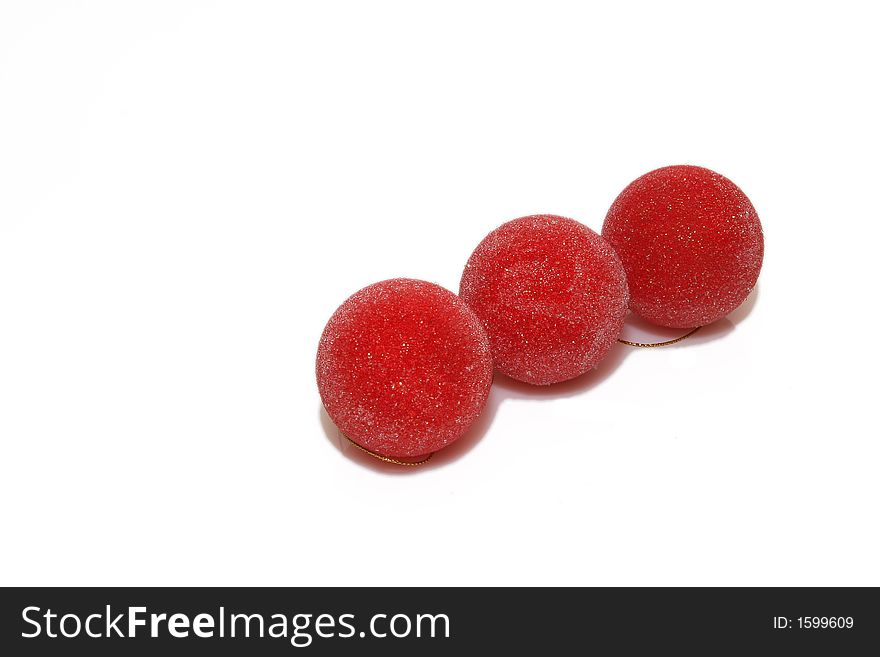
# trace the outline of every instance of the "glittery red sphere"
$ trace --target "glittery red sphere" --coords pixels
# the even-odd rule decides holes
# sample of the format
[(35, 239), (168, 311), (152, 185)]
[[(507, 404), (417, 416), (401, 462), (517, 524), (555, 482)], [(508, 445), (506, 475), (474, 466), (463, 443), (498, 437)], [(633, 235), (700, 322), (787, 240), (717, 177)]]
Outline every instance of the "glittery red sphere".
[(459, 297), (438, 285), (413, 279), (393, 279), (371, 285), (355, 293), (340, 306), (328, 322), (319, 343), (316, 367), (318, 388), (328, 415), (344, 435), (369, 450), (388, 457), (415, 457), (435, 452), (461, 437), (484, 408), (491, 386), (493, 371), (488, 339), (480, 321)]
[(727, 315), (742, 303), (756, 284), (763, 260), (763, 234), (759, 218), (749, 199), (734, 183), (717, 173), (701, 167), (682, 165), (661, 168), (645, 174), (627, 186), (612, 204), (601, 232), (617, 251), (627, 275), (631, 309), (644, 318), (661, 326), (682, 328), (706, 325)]
[(488, 332), (496, 368), (508, 376), (527, 383), (543, 385), (564, 381), (579, 376), (594, 367), (614, 344), (622, 328), (627, 311), (627, 286), (623, 269), (616, 254), (603, 238), (579, 222), (554, 215), (535, 215), (521, 218), (505, 223), (486, 237), (470, 257), (461, 280), (460, 294), (482, 321)]

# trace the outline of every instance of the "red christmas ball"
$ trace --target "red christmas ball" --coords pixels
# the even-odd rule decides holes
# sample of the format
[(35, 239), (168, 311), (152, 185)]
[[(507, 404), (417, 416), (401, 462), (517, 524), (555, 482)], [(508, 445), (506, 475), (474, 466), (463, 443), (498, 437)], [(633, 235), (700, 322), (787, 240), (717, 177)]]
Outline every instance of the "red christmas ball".
[(579, 376), (594, 367), (613, 346), (622, 328), (627, 312), (627, 286), (623, 269), (615, 252), (603, 238), (579, 222), (554, 215), (534, 215), (507, 222), (488, 235), (478, 246), (468, 261), (461, 281), (460, 294), (482, 321), (488, 332), (496, 369), (513, 378), (531, 384), (544, 385), (563, 381)]
[(383, 456), (398, 458), (423, 456), (439, 450), (461, 437), (482, 411), (487, 400), (493, 376), (492, 360), (487, 336), (479, 320), (460, 298), (438, 285), (418, 280), (400, 278), (373, 284), (355, 293), (338, 308), (326, 325), (318, 347), (316, 373), (320, 395), (329, 416), (344, 435), (361, 446)]
[(630, 294), (630, 307), (635, 313), (658, 325), (680, 328), (703, 326), (726, 316), (743, 302), (756, 284), (763, 260), (763, 233), (758, 215), (746, 195), (727, 178), (706, 168), (681, 165), (661, 168), (645, 174), (626, 187), (613, 203), (604, 222), (602, 234), (615, 248), (626, 271)]

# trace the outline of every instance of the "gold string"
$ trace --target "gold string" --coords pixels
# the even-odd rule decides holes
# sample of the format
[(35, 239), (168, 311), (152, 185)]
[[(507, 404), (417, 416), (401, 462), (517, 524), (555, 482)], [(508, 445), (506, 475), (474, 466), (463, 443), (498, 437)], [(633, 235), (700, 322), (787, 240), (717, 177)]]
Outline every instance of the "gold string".
[(622, 339), (618, 339), (618, 342), (632, 347), (649, 348), (661, 347), (674, 344), (686, 339), (696, 333), (701, 327), (699, 326), (694, 328), (684, 335), (674, 339), (666, 341), (654, 343), (643, 343), (630, 341)]
[(417, 466), (428, 462), (433, 457), (434, 453), (430, 453), (419, 461), (404, 461), (378, 454), (358, 444), (343, 434), (340, 434), (352, 445), (361, 451), (381, 461), (397, 465), (406, 466)]

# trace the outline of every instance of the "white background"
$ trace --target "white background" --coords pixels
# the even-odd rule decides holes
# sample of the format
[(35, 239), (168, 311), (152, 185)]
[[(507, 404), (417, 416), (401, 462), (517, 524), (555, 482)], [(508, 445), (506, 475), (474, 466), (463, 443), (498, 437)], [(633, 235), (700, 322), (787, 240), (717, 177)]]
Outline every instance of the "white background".
[[(878, 357), (878, 21), (871, 3), (535, 3), (176, 2), (3, 2), (0, 19), (0, 578), (3, 584), (279, 584), (879, 585), (877, 377)], [(758, 289), (741, 309), (680, 346), (663, 350), (616, 348), (596, 372), (570, 383), (539, 390), (498, 377), (484, 416), (469, 436), (418, 471), (382, 466), (346, 447), (322, 412), (314, 380), (315, 347), (326, 320), (349, 293), (395, 275), (423, 278), (455, 290), (468, 254), (486, 233), (508, 219), (541, 211), (571, 216), (598, 230), (615, 195), (642, 172), (675, 163), (701, 164), (723, 173), (745, 189), (763, 220), (767, 253)], [(626, 336), (670, 335), (629, 326)]]

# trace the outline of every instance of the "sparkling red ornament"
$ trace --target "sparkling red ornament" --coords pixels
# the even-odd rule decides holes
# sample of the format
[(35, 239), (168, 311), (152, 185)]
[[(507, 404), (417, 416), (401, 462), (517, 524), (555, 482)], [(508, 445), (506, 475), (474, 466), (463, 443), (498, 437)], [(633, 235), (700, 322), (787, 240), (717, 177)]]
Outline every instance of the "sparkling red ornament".
[(460, 294), (482, 321), (489, 335), (496, 369), (513, 378), (531, 384), (544, 385), (564, 381), (583, 374), (595, 366), (613, 346), (622, 328), (627, 312), (627, 286), (622, 266), (613, 249), (600, 235), (574, 220), (552, 215), (534, 215), (507, 222), (492, 232), (479, 244), (466, 265), (461, 282)]
[(746, 195), (732, 182), (716, 172), (698, 166), (678, 165), (654, 170), (637, 179), (624, 189), (611, 206), (604, 223), (602, 234), (615, 248), (626, 271), (632, 311), (650, 321), (666, 327), (684, 328), (706, 325), (727, 315), (742, 303), (756, 284), (763, 260), (763, 233), (758, 215)]
[(344, 435), (363, 447), (383, 456), (398, 458), (416, 457), (433, 453), (460, 438), (477, 418), (485, 405), (492, 382), (493, 370), (488, 338), (478, 318), (459, 297), (438, 285), (418, 280), (399, 278), (373, 284), (355, 293), (338, 308), (327, 324), (318, 347), (316, 373), (320, 395), (329, 416)]

